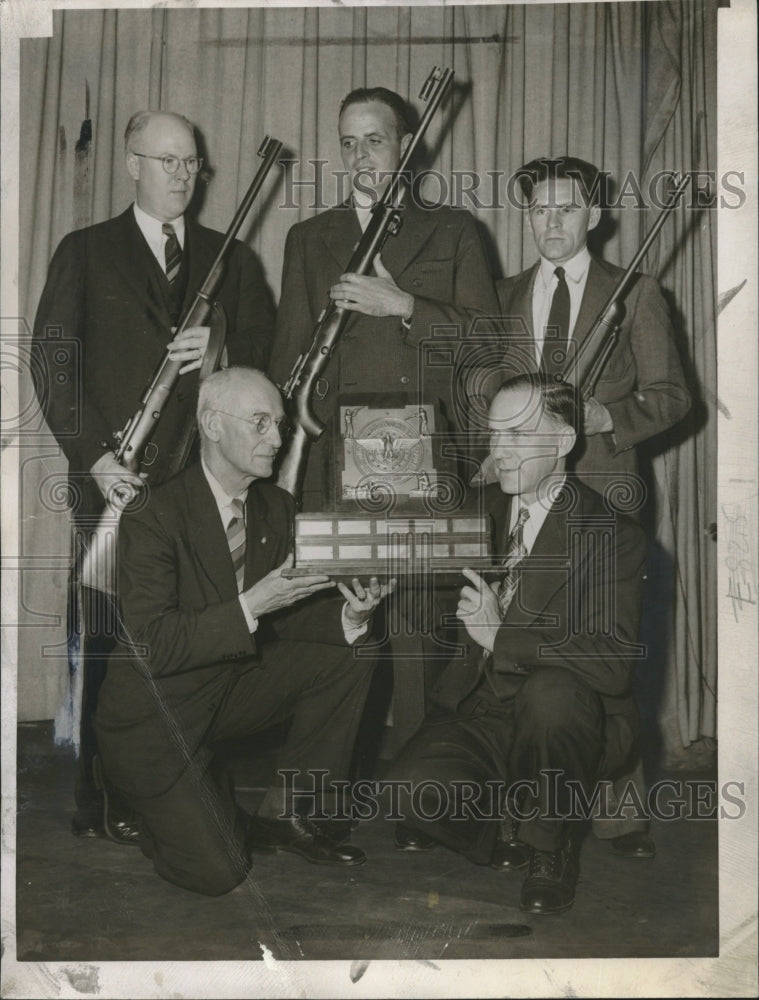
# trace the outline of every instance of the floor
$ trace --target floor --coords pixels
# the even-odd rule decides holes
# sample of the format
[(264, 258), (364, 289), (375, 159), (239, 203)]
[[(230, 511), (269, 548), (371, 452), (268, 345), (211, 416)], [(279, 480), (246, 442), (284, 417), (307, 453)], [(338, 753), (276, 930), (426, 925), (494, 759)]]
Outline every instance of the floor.
[[(442, 847), (427, 854), (401, 854), (393, 849), (392, 826), (380, 818), (360, 825), (352, 839), (370, 858), (365, 865), (351, 870), (312, 866), (293, 855), (259, 856), (247, 881), (229, 895), (213, 899), (194, 895), (159, 880), (138, 848), (75, 838), (69, 832), (74, 764), (71, 750), (53, 746), (51, 722), (19, 726), (17, 861), (17, 954), (20, 962), (262, 959), (263, 946), (280, 959), (440, 959), (699, 956), (718, 954), (717, 822), (713, 820), (653, 822), (651, 830), (659, 851), (655, 860), (633, 861), (613, 857), (609, 844), (588, 836), (583, 846), (576, 904), (567, 914), (545, 917), (528, 916), (519, 910), (520, 877), (475, 866)], [(234, 766), (242, 804), (253, 809), (263, 751), (239, 753)], [(700, 773), (667, 773), (680, 780), (715, 777), (701, 768)]]

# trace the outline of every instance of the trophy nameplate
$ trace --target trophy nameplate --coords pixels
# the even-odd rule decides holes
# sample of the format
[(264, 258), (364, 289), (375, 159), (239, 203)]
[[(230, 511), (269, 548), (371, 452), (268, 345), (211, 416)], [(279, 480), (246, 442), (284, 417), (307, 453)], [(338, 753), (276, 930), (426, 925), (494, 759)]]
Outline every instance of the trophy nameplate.
[(485, 569), (492, 567), (489, 537), (489, 520), (487, 516), (463, 512), (459, 514), (424, 516), (388, 517), (384, 515), (333, 513), (309, 513), (296, 515), (294, 547), (295, 553), (294, 568), (284, 572), (286, 576), (329, 575), (333, 577), (387, 577), (459, 572), (462, 568)]

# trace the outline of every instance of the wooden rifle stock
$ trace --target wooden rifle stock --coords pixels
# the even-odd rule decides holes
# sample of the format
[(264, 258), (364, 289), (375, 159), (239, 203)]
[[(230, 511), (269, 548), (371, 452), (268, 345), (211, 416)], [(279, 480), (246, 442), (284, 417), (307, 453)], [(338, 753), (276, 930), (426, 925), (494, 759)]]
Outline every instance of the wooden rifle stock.
[(676, 185), (651, 229), (598, 316), (576, 356), (567, 365), (562, 374), (562, 378), (580, 388), (583, 398), (588, 399), (593, 395), (597, 381), (615, 345), (618, 332), (625, 315), (624, 298), (635, 278), (637, 269), (659, 233), (670, 212), (675, 208), (690, 179), (690, 174), (675, 177)]
[[(352, 312), (338, 306), (330, 299), (320, 315), (308, 351), (299, 356), (283, 388), (283, 392), (294, 432), (281, 451), (278, 470), (278, 485), (300, 500), (311, 442), (319, 438), (325, 428), (312, 409), (312, 402), (317, 383), (326, 368)], [(428, 103), (418, 128), (408, 145), (397, 170), (393, 174), (380, 200), (373, 206), (370, 220), (344, 272), (366, 275), (371, 272), (375, 256), (381, 251), (388, 236), (398, 232), (402, 221), (399, 209), (409, 182), (407, 167), (441, 101), (454, 73), (449, 69), (441, 70), (436, 66), (426, 80), (419, 97)]]

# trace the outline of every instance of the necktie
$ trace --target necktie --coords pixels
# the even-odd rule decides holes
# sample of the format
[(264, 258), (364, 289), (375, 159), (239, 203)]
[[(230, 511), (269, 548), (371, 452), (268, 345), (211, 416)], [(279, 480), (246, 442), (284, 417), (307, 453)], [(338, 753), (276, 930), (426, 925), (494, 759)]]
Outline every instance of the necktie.
[(509, 536), (505, 556), (502, 564), (506, 571), (502, 580), (498, 598), (502, 621), (505, 616), (517, 588), (519, 576), (518, 567), (527, 554), (523, 538), (524, 525), (529, 517), (529, 510), (525, 507), (521, 507), (516, 523)]
[(165, 222), (162, 226), (162, 231), (167, 238), (164, 249), (165, 259), (165, 273), (170, 286), (174, 284), (179, 274), (182, 260), (182, 251), (177, 238), (173, 225)]
[(565, 278), (565, 271), (563, 267), (557, 267), (554, 272), (557, 278), (557, 283), (551, 303), (541, 361), (543, 370), (547, 374), (554, 374), (562, 371), (566, 363), (569, 336), (570, 304), (569, 290)]
[(227, 539), (237, 582), (238, 592), (242, 592), (245, 564), (245, 552), (246, 538), (243, 502), (237, 498), (233, 498), (230, 504), (233, 514), (226, 528)]

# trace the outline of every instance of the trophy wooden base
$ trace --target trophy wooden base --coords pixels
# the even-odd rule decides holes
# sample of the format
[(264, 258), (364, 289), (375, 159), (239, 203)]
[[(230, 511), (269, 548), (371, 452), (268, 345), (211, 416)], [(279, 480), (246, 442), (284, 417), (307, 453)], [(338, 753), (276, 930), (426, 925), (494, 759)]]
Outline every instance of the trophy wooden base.
[(399, 517), (389, 518), (383, 515), (332, 513), (310, 513), (295, 515), (295, 565), (283, 574), (288, 577), (322, 575), (338, 578), (377, 576), (383, 578), (445, 573), (460, 574), (462, 568), (484, 569), (492, 566), (488, 517), (474, 514)]

